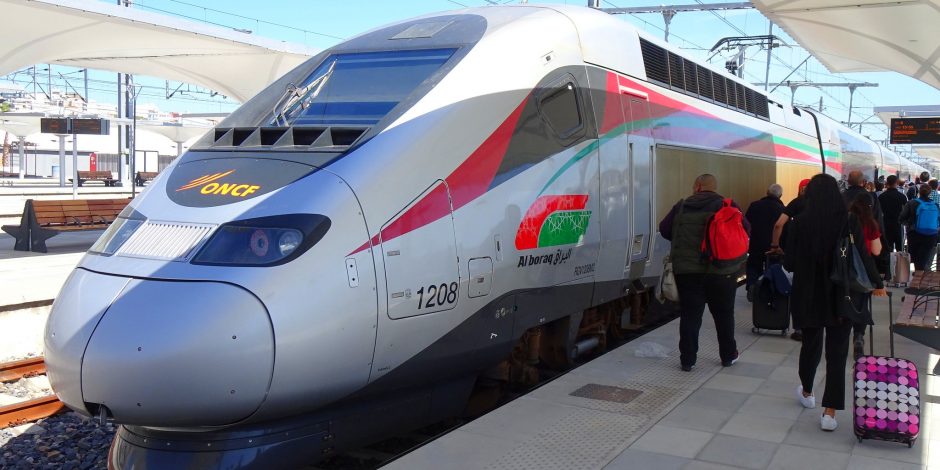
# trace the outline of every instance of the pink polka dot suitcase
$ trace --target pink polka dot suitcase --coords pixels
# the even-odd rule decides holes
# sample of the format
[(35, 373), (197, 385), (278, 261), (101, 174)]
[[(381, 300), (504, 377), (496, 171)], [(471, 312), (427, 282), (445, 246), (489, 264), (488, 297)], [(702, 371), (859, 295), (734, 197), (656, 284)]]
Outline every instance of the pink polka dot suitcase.
[(854, 364), (854, 426), (855, 434), (860, 442), (864, 439), (876, 439), (904, 443), (912, 447), (922, 426), (920, 421), (921, 397), (919, 387), (919, 373), (914, 363), (904, 359), (880, 356), (862, 356)]

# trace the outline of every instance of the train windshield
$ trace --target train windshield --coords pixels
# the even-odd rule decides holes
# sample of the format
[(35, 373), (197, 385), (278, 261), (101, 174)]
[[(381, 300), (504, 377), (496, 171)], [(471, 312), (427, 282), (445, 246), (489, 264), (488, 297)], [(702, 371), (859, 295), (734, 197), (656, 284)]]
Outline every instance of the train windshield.
[(435, 72), (452, 56), (456, 49), (401, 50), (336, 54), (328, 57), (299, 85), (290, 85), (275, 106), (270, 124), (276, 126), (307, 125), (374, 125)]

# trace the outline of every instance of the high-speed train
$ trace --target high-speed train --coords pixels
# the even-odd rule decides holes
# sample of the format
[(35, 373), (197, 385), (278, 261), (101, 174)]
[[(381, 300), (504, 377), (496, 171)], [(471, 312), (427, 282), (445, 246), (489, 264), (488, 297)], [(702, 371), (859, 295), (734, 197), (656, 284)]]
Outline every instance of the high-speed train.
[(824, 170), (838, 176), (858, 168), (871, 178), (901, 170), (898, 157), (823, 115), (777, 103), (738, 78), (707, 67), (605, 13), (579, 7), (517, 6), (470, 9), (431, 15), (378, 28), (323, 51), (252, 98), (171, 165), (117, 219), (80, 262), (56, 299), (45, 331), (45, 355), (51, 383), (61, 400), (76, 411), (122, 423), (108, 457), (113, 468), (265, 467), (312, 461), (312, 457), (462, 413), (474, 392), (537, 380), (538, 366), (563, 366), (583, 352), (603, 349), (608, 338), (643, 320), (668, 244), (656, 233), (657, 222), (704, 171), (717, 175), (720, 192), (744, 204), (757, 199), (776, 181), (793, 198), (799, 180)]

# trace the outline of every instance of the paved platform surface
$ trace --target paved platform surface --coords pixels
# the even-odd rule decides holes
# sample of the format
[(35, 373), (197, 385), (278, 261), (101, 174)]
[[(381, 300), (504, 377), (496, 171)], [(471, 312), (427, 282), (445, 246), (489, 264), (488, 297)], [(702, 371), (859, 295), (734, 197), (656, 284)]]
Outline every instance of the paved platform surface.
[[(69, 275), (87, 250), (101, 234), (101, 230), (60, 234), (48, 241), (49, 254), (13, 251), (14, 239), (0, 232), (0, 362), (42, 353), (42, 334), (50, 306), (44, 303), (54, 299)], [(24, 304), (43, 301), (43, 305), (29, 308), (21, 308)]]
[[(729, 369), (720, 367), (713, 323), (707, 313), (701, 334), (698, 365), (690, 374), (678, 369), (678, 319), (583, 366), (389, 464), (386, 469), (700, 469), (879, 469), (940, 469), (940, 424), (933, 419), (939, 416), (940, 377), (926, 375), (939, 358), (928, 348), (895, 336), (895, 355), (913, 360), (922, 374), (922, 433), (914, 446), (867, 440), (858, 444), (852, 430), (851, 409), (838, 412), (839, 429), (832, 433), (820, 431), (821, 409), (805, 410), (797, 401), (799, 342), (780, 336), (758, 336), (751, 333), (751, 307), (740, 289), (736, 307), (737, 333), (740, 361)], [(618, 387), (642, 392), (627, 403), (578, 397), (571, 394), (589, 384)], [(887, 300), (875, 298), (875, 353), (888, 355)], [(643, 342), (655, 342), (670, 349), (669, 358), (636, 358), (635, 350)], [(817, 375), (817, 384), (824, 381), (824, 360)], [(900, 306), (900, 289), (894, 294), (895, 310)], [(846, 396), (852, 396), (851, 380), (847, 380)], [(821, 400), (823, 385), (816, 386), (817, 400)]]

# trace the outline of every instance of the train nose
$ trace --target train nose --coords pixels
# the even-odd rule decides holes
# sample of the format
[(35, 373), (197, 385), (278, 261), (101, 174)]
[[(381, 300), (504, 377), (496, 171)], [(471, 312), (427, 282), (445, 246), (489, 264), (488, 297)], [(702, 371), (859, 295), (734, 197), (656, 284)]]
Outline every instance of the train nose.
[(219, 282), (187, 282), (129, 279), (77, 270), (60, 293), (49, 319), (45, 338), (47, 367), (52, 385), (62, 401), (74, 409), (95, 413), (103, 404), (118, 423), (157, 426), (206, 426), (230, 424), (246, 418), (261, 405), (270, 386), (274, 361), (273, 329), (265, 306), (253, 295), (239, 287)]

